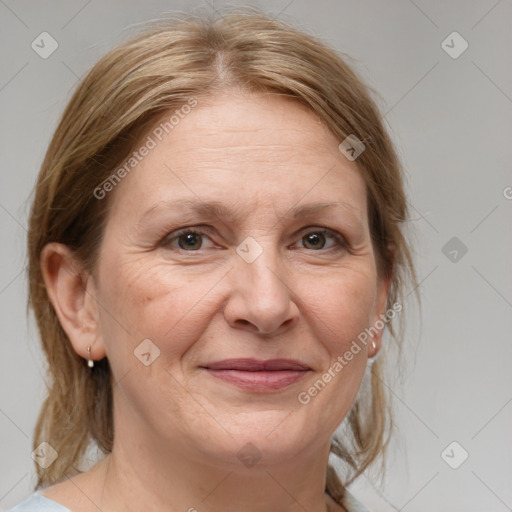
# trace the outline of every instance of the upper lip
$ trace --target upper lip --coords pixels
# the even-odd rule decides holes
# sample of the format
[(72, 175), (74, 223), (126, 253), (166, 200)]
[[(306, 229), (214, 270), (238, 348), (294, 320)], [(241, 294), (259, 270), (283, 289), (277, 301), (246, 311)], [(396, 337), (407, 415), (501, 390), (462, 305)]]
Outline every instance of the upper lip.
[(307, 365), (299, 361), (292, 359), (276, 359), (262, 360), (250, 358), (239, 358), (237, 359), (226, 359), (205, 364), (201, 367), (213, 370), (227, 370), (250, 371), (282, 371), (286, 370), (303, 371), (311, 369)]

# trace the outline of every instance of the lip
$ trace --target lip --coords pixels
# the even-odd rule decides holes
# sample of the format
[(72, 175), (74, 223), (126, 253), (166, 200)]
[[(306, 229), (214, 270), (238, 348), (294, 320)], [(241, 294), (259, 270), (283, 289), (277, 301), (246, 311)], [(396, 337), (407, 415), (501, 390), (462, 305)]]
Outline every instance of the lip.
[(244, 390), (258, 392), (268, 392), (281, 390), (301, 380), (311, 369), (306, 365), (297, 360), (287, 359), (281, 359), (261, 360), (244, 358), (246, 359), (227, 359), (206, 364), (201, 367), (214, 377), (234, 385)]
[(239, 358), (235, 359), (227, 359), (206, 364), (202, 367), (212, 370), (233, 370), (254, 372), (259, 371), (289, 371), (293, 370), (298, 371), (311, 369), (306, 365), (297, 360), (289, 359), (276, 359), (262, 360), (251, 358)]

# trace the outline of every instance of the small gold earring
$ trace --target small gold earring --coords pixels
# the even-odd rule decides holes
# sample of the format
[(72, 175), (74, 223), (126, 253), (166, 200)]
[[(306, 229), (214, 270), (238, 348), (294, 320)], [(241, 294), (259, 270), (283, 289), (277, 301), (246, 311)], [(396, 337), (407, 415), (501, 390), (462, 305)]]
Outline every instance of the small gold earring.
[(88, 355), (87, 364), (90, 368), (94, 367), (94, 362), (91, 358), (91, 348), (89, 345), (87, 348)]

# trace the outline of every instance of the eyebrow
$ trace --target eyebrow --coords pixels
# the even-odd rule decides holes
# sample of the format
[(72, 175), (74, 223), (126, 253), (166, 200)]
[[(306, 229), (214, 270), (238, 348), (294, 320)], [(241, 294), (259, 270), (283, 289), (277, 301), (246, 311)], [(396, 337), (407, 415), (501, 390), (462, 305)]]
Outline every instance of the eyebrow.
[[(187, 210), (200, 216), (213, 217), (217, 217), (221, 219), (233, 217), (234, 212), (222, 203), (217, 201), (203, 202), (198, 202), (191, 200), (175, 200), (173, 201), (161, 201), (153, 205), (140, 216), (138, 223), (142, 222), (148, 218), (162, 211), (173, 209)], [(336, 202), (317, 202), (291, 208), (283, 215), (295, 219), (311, 216), (334, 208), (342, 208), (348, 211), (360, 220), (359, 210), (352, 205), (342, 201)]]

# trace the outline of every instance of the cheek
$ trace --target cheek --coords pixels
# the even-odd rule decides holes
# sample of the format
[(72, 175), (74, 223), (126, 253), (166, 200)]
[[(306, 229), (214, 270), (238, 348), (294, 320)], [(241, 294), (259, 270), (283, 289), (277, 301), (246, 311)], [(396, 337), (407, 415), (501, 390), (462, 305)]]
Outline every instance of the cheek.
[(325, 354), (322, 367), (318, 372), (316, 379), (301, 389), (297, 397), (300, 404), (311, 416), (318, 418), (318, 429), (329, 435), (337, 428), (353, 404), (359, 390), (367, 365), (366, 346), (358, 340), (358, 336), (369, 326), (375, 302), (376, 290), (375, 277), (369, 267), (357, 271), (345, 269), (337, 273), (316, 288), (315, 294), (310, 294), (308, 305), (311, 314), (310, 323), (313, 327), (317, 340), (321, 340)]
[(311, 323), (317, 326), (318, 337), (322, 339), (331, 359), (335, 359), (339, 355), (345, 352), (359, 334), (369, 327), (375, 305), (376, 291), (375, 276), (370, 267), (365, 267), (357, 270), (353, 268), (340, 270), (315, 286), (312, 293), (308, 293), (307, 309), (310, 313)]
[(101, 278), (103, 283), (101, 300), (105, 306), (101, 320), (102, 333), (108, 350), (112, 356), (130, 357), (134, 349), (145, 339), (149, 339), (160, 349), (161, 354), (171, 359), (183, 353), (195, 341), (209, 321), (208, 302), (205, 297), (216, 280), (209, 277), (193, 280), (180, 269), (172, 269), (169, 265), (153, 262), (149, 258), (145, 261), (140, 258), (136, 261), (127, 261), (122, 263), (105, 260)]

